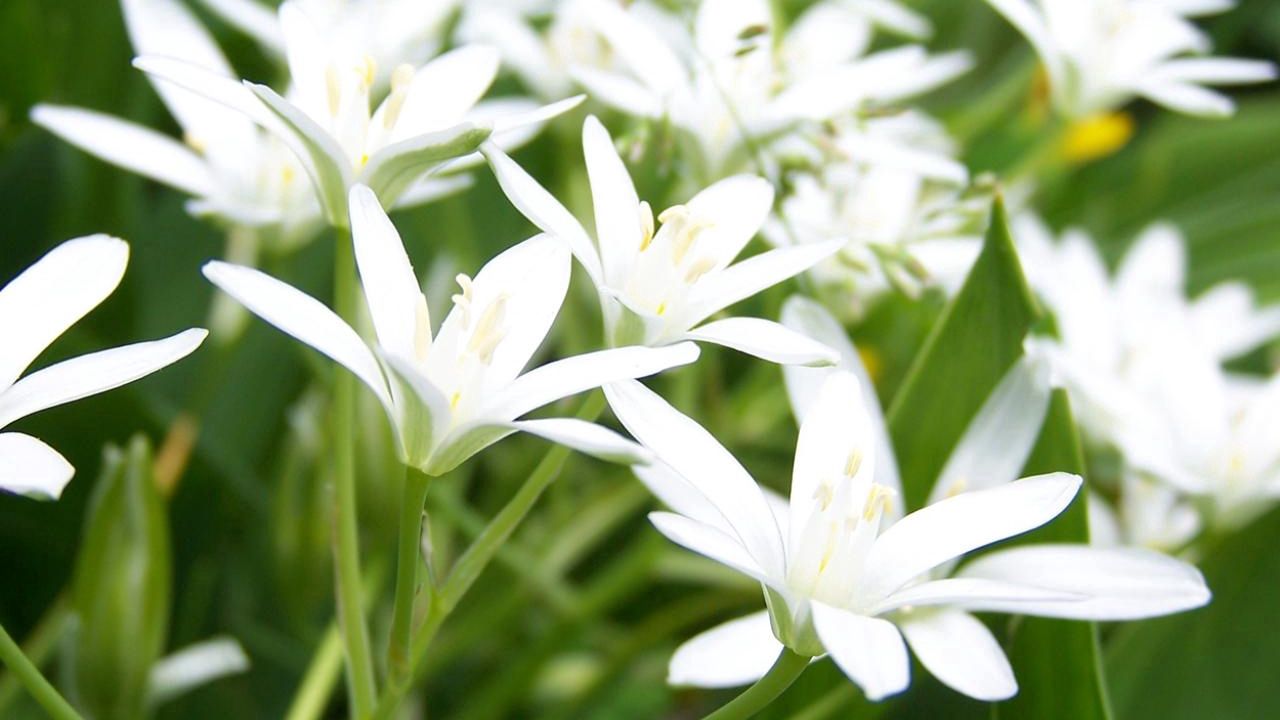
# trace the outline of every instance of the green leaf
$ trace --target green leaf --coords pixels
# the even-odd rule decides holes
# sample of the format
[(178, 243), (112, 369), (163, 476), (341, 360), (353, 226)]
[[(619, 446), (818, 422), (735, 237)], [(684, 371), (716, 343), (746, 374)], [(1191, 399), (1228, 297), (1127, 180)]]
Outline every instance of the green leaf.
[[(1006, 719), (1021, 718), (1068, 717), (1080, 720), (1111, 718), (1101, 666), (1097, 627), (1094, 623), (1041, 618), (1023, 618), (1014, 621), (1005, 647), (1019, 684), (1019, 693), (1009, 701), (993, 706), (992, 717)], [(1083, 455), (1075, 423), (1065, 391), (1054, 391), (1039, 439), (1024, 469), (1024, 476), (1062, 470), (1084, 475)], [(1021, 538), (1019, 542), (1088, 543), (1087, 492), (1083, 489), (1070, 506), (1052, 523)]]
[(947, 458), (970, 421), (1004, 373), (1021, 354), (1022, 340), (1040, 313), (1022, 272), (1009, 231), (1002, 201), (996, 200), (982, 251), (959, 293), (944, 311), (923, 347), (888, 412), (888, 422), (901, 472), (905, 506), (909, 512), (922, 506)]
[(1107, 665), (1115, 706), (1120, 717), (1186, 720), (1205, 718), (1263, 718), (1280, 716), (1280, 697), (1275, 690), (1276, 667), (1280, 666), (1280, 645), (1274, 641), (1276, 610), (1280, 605), (1280, 554), (1274, 550), (1280, 543), (1280, 510), (1273, 510), (1251, 525), (1225, 538), (1205, 554), (1200, 566), (1215, 597), (1204, 609), (1119, 627), (1108, 648)]

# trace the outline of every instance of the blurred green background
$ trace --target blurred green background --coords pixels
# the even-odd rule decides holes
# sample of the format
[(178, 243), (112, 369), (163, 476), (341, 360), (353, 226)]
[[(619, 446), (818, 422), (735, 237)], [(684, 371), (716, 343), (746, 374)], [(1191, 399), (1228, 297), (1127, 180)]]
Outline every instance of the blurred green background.
[[(18, 426), (57, 447), (79, 470), (60, 502), (48, 504), (0, 494), (0, 620), (17, 638), (25, 637), (70, 579), (104, 446), (144, 432), (157, 443), (198, 386), (210, 388), (199, 445), (171, 505), (173, 592), (170, 649), (222, 633), (239, 638), (255, 664), (249, 674), (216, 683), (162, 709), (161, 718), (280, 717), (331, 615), (326, 517), (305, 447), (288, 453), (289, 415), (323, 363), (259, 321), (250, 323), (244, 340), (225, 356), (208, 347), (189, 360), (135, 385), (24, 420)], [(666, 689), (665, 662), (680, 639), (758, 605), (758, 591), (663, 543), (642, 519), (651, 502), (625, 472), (577, 457), (516, 538), (520, 551), (538, 559), (551, 578), (531, 577), (517, 553), (494, 565), (442, 633), (426, 690), (434, 717), (692, 718), (725, 698), (721, 694)], [(123, 285), (104, 305), (65, 335), (39, 363), (204, 324), (212, 294), (198, 268), (223, 250), (220, 230), (186, 216), (181, 195), (91, 158), (28, 123), (27, 112), (39, 100), (82, 105), (177, 133), (131, 56), (118, 6), (110, 0), (3, 0), (0, 4), (0, 284), (62, 240), (98, 231), (129, 239), (133, 256)], [(1090, 229), (1113, 261), (1138, 230), (1155, 218), (1172, 219), (1189, 237), (1192, 293), (1225, 278), (1245, 279), (1267, 300), (1280, 300), (1280, 90), (1273, 83), (1239, 95), (1241, 112), (1231, 121), (1196, 120), (1136, 105), (1137, 135), (1120, 153), (1048, 178), (1034, 202), (1053, 226), (1080, 225)], [(1107, 631), (1117, 718), (1280, 717), (1280, 632), (1273, 617), (1280, 599), (1280, 515), (1273, 512), (1205, 558), (1214, 606), (1186, 616)], [(935, 96), (929, 108), (970, 139), (966, 159), (974, 170), (999, 169), (1034, 140), (1035, 128), (1021, 108), (1033, 67), (1029, 48), (984, 3), (936, 1), (917, 3), (939, 27), (935, 48), (971, 48), (979, 61), (971, 74)], [(788, 478), (794, 435), (777, 369), (708, 348), (698, 385), (671, 378), (675, 402), (706, 424), (760, 478), (779, 487)], [(465, 271), (531, 232), (482, 168), (470, 193), (394, 217), (420, 271), (444, 257)], [(430, 501), (446, 547), (492, 513), (543, 452), (538, 442), (516, 437), (469, 464)], [(777, 718), (808, 708), (853, 716), (933, 717), (934, 703), (956, 703), (976, 717), (988, 713), (917, 674), (911, 694), (870, 711), (827, 662), (813, 668), (775, 709)], [(891, 397), (943, 302), (932, 294), (914, 304), (899, 298), (876, 307), (854, 336), (878, 355), (882, 398)], [(1280, 58), (1280, 2), (1249, 0), (1229, 14), (1205, 22), (1218, 54)], [(581, 193), (578, 111), (517, 156), (537, 177)], [(393, 553), (395, 474), (362, 477), (365, 566), (383, 567)], [(332, 245), (324, 236), (291, 256), (269, 259), (268, 270), (326, 297)], [(580, 287), (552, 337), (558, 354), (598, 343), (597, 322)], [(272, 65), (251, 42), (214, 23), (222, 47), (247, 77), (271, 80)], [(752, 302), (756, 312), (775, 313), (785, 288)], [(4, 717), (36, 717), (31, 706), (15, 703)], [(373, 618), (374, 638), (385, 636), (384, 611)], [(1247, 361), (1265, 367), (1266, 351)], [(985, 102), (1012, 92), (1008, 104)]]

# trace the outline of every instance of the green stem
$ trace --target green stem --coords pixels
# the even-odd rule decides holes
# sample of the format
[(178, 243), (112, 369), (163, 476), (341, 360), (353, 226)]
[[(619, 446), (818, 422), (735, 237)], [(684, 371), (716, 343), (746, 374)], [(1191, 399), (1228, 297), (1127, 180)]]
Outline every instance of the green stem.
[(411, 668), (408, 655), (411, 639), (413, 615), (418, 583), (419, 567), (422, 563), (421, 550), (421, 539), (424, 508), (430, 477), (417, 468), (407, 467), (402, 498), (397, 557), (397, 569), (392, 624), (388, 649), (388, 663), (391, 685), (401, 685), (407, 683)]
[[(522, 486), (460, 557), (435, 597), (428, 613), (411, 644), (412, 670), (411, 677), (416, 676), (426, 659), (428, 649), (441, 624), (467, 592), (549, 485), (557, 478), (571, 451), (564, 445), (554, 445), (546, 454)], [(388, 719), (399, 706), (407, 689), (406, 684), (387, 688), (372, 716), (376, 720)], [(578, 419), (593, 420), (602, 413), (606, 403), (602, 392), (593, 390), (577, 415)]]
[(326, 632), (308, 668), (304, 680), (288, 710), (285, 720), (319, 720), (328, 704), (333, 686), (341, 670), (343, 657), (343, 639), (336, 625), (331, 625)]
[[(57, 646), (68, 626), (71, 618), (70, 604), (65, 592), (57, 597), (28, 637), (22, 648), (24, 655), (37, 667), (41, 666)], [(0, 717), (7, 717), (5, 710), (20, 692), (21, 686), (14, 673), (8, 673), (0, 679)]]
[[(335, 369), (332, 412), (333, 475), (336, 519), (334, 549), (335, 574), (339, 619), (345, 648), (353, 713), (357, 717), (364, 717), (371, 711), (377, 695), (369, 638), (363, 611), (363, 596), (359, 560), (358, 516), (355, 476), (355, 378), (345, 370)], [(354, 255), (349, 231), (340, 228), (336, 233), (334, 291), (338, 314), (354, 326), (357, 313), (358, 293)]]
[(72, 707), (57, 691), (31, 662), (1, 624), (0, 626), (0, 659), (43, 709), (55, 720), (82, 720), (80, 716)]
[(751, 717), (765, 708), (792, 684), (807, 667), (811, 658), (799, 655), (788, 649), (784, 649), (776, 662), (766, 675), (732, 701), (706, 716), (703, 720), (740, 720)]

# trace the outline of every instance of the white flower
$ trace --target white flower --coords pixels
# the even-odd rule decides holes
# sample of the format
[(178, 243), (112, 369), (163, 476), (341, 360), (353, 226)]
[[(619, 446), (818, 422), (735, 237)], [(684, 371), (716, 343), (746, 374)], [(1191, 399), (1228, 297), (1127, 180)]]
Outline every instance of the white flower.
[(1202, 85), (1228, 85), (1264, 82), (1276, 77), (1275, 66), (1268, 62), (1229, 58), (1199, 57), (1210, 51), (1210, 40), (1186, 17), (1217, 12), (1233, 7), (1234, 1), (1191, 0), (986, 0), (1025, 36), (1040, 57), (1049, 78), (1054, 105), (1065, 115), (1079, 117), (1111, 109), (1139, 96), (1176, 111), (1195, 115), (1228, 116), (1235, 110), (1231, 99), (1207, 89)]
[(1191, 301), (1185, 298), (1185, 243), (1175, 227), (1156, 223), (1140, 234), (1111, 278), (1091, 239), (1081, 231), (1068, 229), (1057, 243), (1040, 221), (1026, 215), (1015, 219), (1014, 233), (1028, 279), (1054, 314), (1060, 341), (1035, 343), (1049, 358), (1073, 396), (1073, 406), (1086, 429), (1096, 438), (1114, 443), (1131, 416), (1160, 411), (1156, 404), (1174, 386), (1162, 385), (1145, 369), (1167, 367), (1165, 359), (1204, 356), (1200, 364), (1215, 365), (1241, 354), (1280, 332), (1280, 307), (1255, 309), (1251, 292), (1243, 283), (1221, 282)]
[[(64, 242), (0, 289), (0, 429), (39, 411), (115, 388), (144, 377), (192, 353), (208, 334), (202, 329), (192, 329), (162, 340), (138, 343), (69, 359), (24, 376), (20, 376), (49, 344), (109, 296), (123, 277), (130, 251), (124, 240), (97, 234)], [(75, 471), (61, 455), (40, 440), (18, 432), (0, 432), (0, 490), (57, 499)]]
[(1203, 524), (1199, 513), (1186, 496), (1175, 487), (1131, 469), (1123, 471), (1114, 503), (1091, 491), (1088, 500), (1090, 539), (1092, 544), (1106, 547), (1117, 546), (1132, 546), (1143, 547), (1175, 555), (1197, 536)]
[[(569, 0), (551, 4), (538, 0), (531, 2), (504, 0), (474, 0), (465, 5), (462, 19), (458, 22), (457, 36), (462, 42), (489, 44), (501, 51), (504, 65), (516, 73), (524, 84), (539, 96), (545, 98), (563, 97), (574, 89), (574, 81), (570, 74), (572, 67), (610, 68), (615, 64), (607, 45), (592, 26), (587, 8), (594, 0)], [(549, 24), (541, 31), (530, 21), (539, 14), (549, 14)]]
[(766, 237), (777, 246), (842, 240), (845, 244), (837, 255), (813, 268), (812, 275), (821, 287), (849, 291), (851, 301), (860, 303), (894, 286), (915, 295), (925, 282), (936, 283), (951, 291), (958, 287), (981, 247), (977, 229), (982, 212), (960, 195), (969, 182), (966, 167), (954, 159), (954, 146), (939, 124), (920, 113), (910, 112), (894, 116), (870, 119), (853, 126), (840, 126), (832, 136), (822, 139), (811, 169), (791, 177), (792, 191), (782, 200), (778, 214), (766, 226)]
[(591, 278), (601, 296), (607, 335), (611, 344), (662, 345), (687, 339), (716, 343), (779, 363), (824, 364), (834, 360), (830, 350), (773, 322), (756, 318), (731, 318), (705, 323), (712, 314), (801, 272), (838, 249), (835, 243), (772, 250), (735, 264), (730, 264), (759, 230), (772, 205), (773, 187), (760, 177), (741, 175), (721, 180), (694, 196), (688, 203), (669, 208), (656, 216), (662, 227), (655, 229), (654, 215), (648, 204), (639, 200), (635, 187), (605, 128), (592, 116), (584, 124), (583, 143), (595, 210), (596, 243), (566, 209), (508, 156), (488, 146), (484, 150), (504, 191), (518, 209), (539, 228), (565, 241)]
[(1194, 567), (1154, 553), (1063, 545), (1024, 546), (987, 553), (940, 580), (930, 575), (972, 551), (1036, 528), (1060, 514), (1079, 490), (1081, 478), (1059, 472), (950, 496), (893, 522), (885, 511), (894, 501), (892, 491), (875, 481), (879, 442), (853, 373), (831, 372), (802, 419), (788, 504), (773, 503), (734, 458), (703, 429), (635, 381), (605, 387), (611, 405), (629, 431), (666, 463), (646, 481), (667, 486), (664, 498), (676, 513), (652, 513), (651, 520), (669, 539), (760, 581), (769, 610), (701, 634), (679, 649), (670, 666), (672, 683), (720, 686), (741, 684), (761, 677), (784, 645), (804, 656), (828, 655), (873, 701), (903, 691), (909, 683), (908, 643), (932, 674), (958, 691), (982, 700), (1004, 699), (1016, 693), (1016, 681), (998, 642), (970, 611), (992, 611), (1083, 619), (1131, 619), (1184, 610), (1207, 603), (1208, 592)]
[[(440, 34), (462, 0), (291, 0), (309, 16), (335, 53), (356, 60), (371, 56), (380, 70), (376, 84), (380, 87), (390, 80), (390, 71), (404, 63), (419, 65), (435, 55), (440, 45)], [(287, 38), (276, 10), (254, 0), (200, 0), (206, 7), (281, 59), (287, 55)]]
[(921, 46), (903, 46), (866, 55), (874, 23), (919, 36), (929, 32), (924, 21), (891, 3), (820, 2), (809, 9), (784, 33), (776, 27), (767, 0), (704, 0), (699, 4), (691, 33), (675, 21), (655, 22), (653, 13), (643, 14), (597, 0), (588, 4), (593, 25), (613, 50), (625, 72), (586, 66), (573, 67), (574, 76), (596, 98), (634, 116), (655, 119), (668, 118), (676, 127), (692, 135), (702, 152), (708, 177), (718, 177), (752, 151), (754, 144), (765, 142), (800, 120), (820, 121), (871, 104), (892, 103), (938, 86), (970, 67), (968, 55), (960, 53), (929, 57)]
[[(285, 242), (307, 237), (320, 217), (313, 193), (306, 186), (301, 165), (280, 142), (256, 127), (252, 120), (213, 101), (163, 83), (153, 82), (156, 91), (184, 133), (181, 143), (148, 128), (88, 109), (42, 104), (32, 109), (32, 120), (72, 144), (100, 158), (194, 196), (187, 209), (197, 216), (213, 215), (239, 225), (279, 227)], [(221, 76), (233, 77), (233, 69), (209, 33), (182, 3), (173, 0), (123, 0), (121, 8), (135, 53), (176, 58)]]
[(643, 457), (634, 445), (602, 427), (574, 419), (517, 420), (520, 416), (559, 399), (615, 380), (645, 376), (695, 360), (698, 348), (688, 343), (657, 349), (630, 347), (583, 354), (522, 372), (551, 327), (566, 294), (572, 260), (559, 242), (541, 235), (506, 250), (484, 266), (474, 278), (458, 275), (459, 291), (439, 330), (433, 334), (428, 306), (396, 230), (369, 189), (357, 186), (351, 193), (353, 241), (364, 294), (378, 341), (372, 349), (352, 328), (321, 303), (286, 284), (250, 268), (212, 261), (203, 271), (212, 282), (268, 322), (324, 354), (354, 373), (379, 399), (397, 433), (402, 461), (433, 475), (442, 474), (514, 431), (523, 430), (600, 456), (634, 461)]
[(221, 74), (169, 57), (143, 56), (134, 61), (138, 67), (156, 77), (229, 106), (283, 139), (301, 160), (331, 225), (344, 226), (347, 221), (347, 192), (358, 183), (371, 187), (387, 207), (420, 190), (414, 184), (449, 164), (455, 169), (476, 159), (465, 159), (488, 137), (502, 144), (527, 140), (530, 128), (573, 108), (581, 97), (530, 110), (525, 103), (504, 103), (485, 107), (476, 105), (495, 79), (499, 61), (496, 49), (471, 45), (450, 51), (421, 66), (399, 65), (391, 74), (390, 92), (372, 112), (369, 100), (379, 72), (373, 55), (356, 58), (344, 54), (344, 45), (327, 36), (301, 6), (289, 0), (279, 10), (292, 84), (287, 99), (266, 86), (247, 82), (242, 85)]

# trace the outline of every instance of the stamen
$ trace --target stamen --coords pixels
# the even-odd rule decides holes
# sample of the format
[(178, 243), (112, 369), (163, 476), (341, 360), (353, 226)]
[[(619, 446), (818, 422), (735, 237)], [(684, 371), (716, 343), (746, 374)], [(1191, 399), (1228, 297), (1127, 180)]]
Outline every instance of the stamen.
[(366, 55), (363, 60), (362, 66), (359, 68), (361, 72), (361, 78), (366, 88), (373, 86), (376, 76), (377, 65), (375, 60), (371, 55)]
[(493, 353), (504, 337), (503, 325), (505, 318), (506, 295), (501, 295), (485, 309), (472, 333), (467, 349), (477, 354), (481, 362), (488, 364), (491, 360)]
[(962, 477), (955, 480), (946, 491), (946, 498), (954, 497), (966, 491), (969, 484), (966, 478)]
[(844, 470), (845, 477), (852, 478), (856, 475), (862, 463), (863, 455), (860, 450), (854, 449), (848, 456)]
[(460, 273), (455, 278), (462, 291), (460, 294), (455, 294), (450, 298), (454, 304), (462, 313), (462, 324), (464, 329), (469, 327), (470, 323), (472, 288), (472, 282), (470, 277), (465, 274)]
[(833, 486), (828, 482), (823, 481), (815, 490), (812, 498), (817, 501), (821, 511), (826, 511), (830, 506), (834, 499), (835, 492)]
[(873, 483), (870, 489), (864, 505), (862, 517), (864, 521), (870, 522), (878, 515), (888, 511), (891, 506), (893, 491), (882, 485)]
[(715, 267), (715, 261), (708, 257), (704, 257), (692, 263), (684, 277), (686, 284), (692, 284), (709, 271)]
[(419, 363), (425, 362), (432, 343), (429, 308), (424, 295), (420, 293), (415, 313), (414, 350), (415, 356)]
[(202, 139), (189, 131), (183, 133), (183, 140), (186, 145), (198, 153), (204, 154), (206, 150), (206, 145)]
[(652, 209), (647, 201), (641, 201), (639, 207), (639, 215), (642, 232), (642, 237), (640, 247), (641, 252), (645, 251), (650, 245), (653, 239), (655, 227)]
[(415, 73), (414, 68), (408, 64), (400, 64), (393, 73), (391, 80), (391, 92), (387, 99), (383, 116), (383, 128), (389, 130), (395, 126), (402, 109)]
[(285, 186), (289, 186), (294, 182), (296, 175), (294, 168), (290, 165), (284, 165), (281, 170), (281, 181)]
[(325, 77), (328, 106), (329, 111), (332, 116), (336, 117), (339, 111), (341, 103), (341, 81), (337, 71), (333, 66), (328, 66), (325, 71)]
[(456, 410), (460, 402), (461, 398), (461, 391), (455, 391), (452, 395), (450, 399), (450, 410)]

